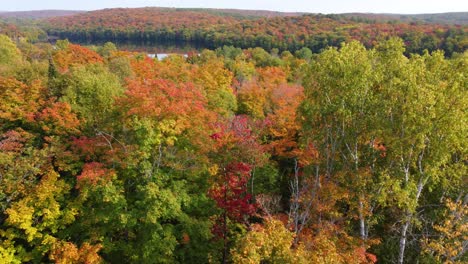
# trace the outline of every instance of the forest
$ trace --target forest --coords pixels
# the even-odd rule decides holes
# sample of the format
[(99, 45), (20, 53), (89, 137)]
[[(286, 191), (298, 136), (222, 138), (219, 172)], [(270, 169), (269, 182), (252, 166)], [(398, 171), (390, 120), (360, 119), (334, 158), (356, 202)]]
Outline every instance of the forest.
[(72, 16), (54, 17), (44, 20), (41, 27), (50, 35), (75, 41), (109, 41), (117, 43), (124, 41), (155, 43), (156, 42), (191, 42), (213, 50), (224, 45), (246, 48), (260, 47), (268, 51), (274, 49), (293, 52), (306, 47), (317, 53), (331, 46), (339, 47), (342, 42), (359, 41), (369, 48), (374, 47), (379, 41), (396, 35), (404, 40), (406, 48), (406, 55), (413, 53), (421, 53), (425, 50), (433, 51), (441, 49), (449, 56), (454, 52), (464, 52), (468, 47), (468, 25), (464, 19), (454, 20), (466, 23), (453, 24), (424, 23), (424, 20), (406, 21), (404, 17), (358, 15), (314, 14), (236, 11), (205, 9), (137, 8), (130, 9), (121, 8), (117, 9), (107, 9), (83, 13)]
[[(199, 15), (194, 23), (170, 19), (170, 14), (145, 17), (138, 8), (127, 22), (119, 23), (127, 11), (110, 9), (96, 12), (113, 17), (93, 16), (93, 12), (58, 18), (46, 18), (51, 24), (45, 27), (42, 21), (23, 24), (0, 23), (0, 263), (350, 263), (361, 264), (384, 263), (468, 263), (467, 122), (468, 54), (467, 27), (436, 24), (365, 22), (324, 15), (254, 17), (189, 11), (180, 20)], [(149, 58), (145, 53), (122, 50), (114, 43), (86, 46), (75, 44), (73, 40), (111, 35), (114, 40), (127, 37), (158, 38), (162, 32), (208, 41), (212, 48), (183, 55), (173, 54), (162, 60)], [(61, 39), (52, 44), (38, 40), (57, 33)], [(321, 38), (328, 43), (309, 44)], [(152, 23), (164, 25), (151, 31)]]

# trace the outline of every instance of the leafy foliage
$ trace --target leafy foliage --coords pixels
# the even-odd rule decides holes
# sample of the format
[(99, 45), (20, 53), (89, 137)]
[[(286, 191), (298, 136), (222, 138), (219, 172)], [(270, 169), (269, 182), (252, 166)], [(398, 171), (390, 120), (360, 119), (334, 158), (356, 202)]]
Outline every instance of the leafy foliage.
[[(326, 16), (279, 17), (258, 19), (183, 11), (187, 16), (168, 22), (178, 11), (164, 11), (163, 17), (152, 17), (143, 8), (137, 21), (131, 16), (113, 32), (103, 31), (98, 34), (113, 34), (131, 26), (137, 31), (144, 21), (166, 21), (175, 33), (189, 16), (201, 16), (196, 22), (200, 35), (210, 25), (214, 31), (226, 23), (246, 33), (245, 41), (259, 41), (272, 52), (257, 47), (244, 50), (228, 46), (187, 56), (172, 55), (161, 61), (133, 52), (120, 51), (110, 42), (101, 47), (88, 48), (60, 40), (55, 46), (15, 41), (4, 35), (0, 37), (0, 103), (0, 262), (15, 263), (333, 263), (466, 263), (466, 97), (468, 57), (466, 51), (448, 58), (440, 51), (408, 55), (416, 50), (401, 39), (393, 38), (368, 45), (377, 35), (360, 39), (357, 31), (368, 29), (368, 22), (359, 22), (362, 28), (354, 29), (348, 20)], [(302, 45), (307, 39), (294, 38), (274, 23), (311, 33), (330, 26), (349, 27), (350, 37), (358, 39), (314, 54)], [(443, 34), (447, 28), (434, 25), (377, 25), (372, 26), (397, 30), (407, 27), (406, 33), (425, 28), (428, 36)], [(280, 53), (273, 44), (283, 45), (284, 40), (295, 48)], [(214, 42), (232, 33), (225, 29), (210, 37)], [(334, 45), (343, 36), (323, 37)], [(183, 33), (187, 39), (193, 33), (188, 26)], [(428, 40), (420, 40), (428, 47), (435, 43)], [(105, 10), (103, 14), (113, 15), (117, 10)], [(257, 26), (270, 30), (265, 36)], [(80, 14), (85, 21), (93, 13)], [(83, 25), (91, 27), (94, 17)], [(315, 18), (325, 24), (315, 26)]]
[[(374, 46), (378, 41), (391, 37), (402, 37), (407, 44), (409, 51), (421, 53), (426, 49), (431, 50), (442, 49), (448, 54), (455, 52), (463, 52), (467, 47), (466, 39), (467, 31), (466, 25), (461, 26), (455, 25), (407, 22), (403, 21), (368, 18), (356, 18), (343, 15), (299, 14), (284, 16), (260, 17), (245, 17), (202, 10), (153, 8), (149, 7), (130, 9), (108, 9), (78, 14), (73, 16), (56, 17), (48, 19), (46, 27), (49, 34), (76, 40), (80, 39), (110, 41), (159, 42), (184, 41), (200, 44), (208, 48), (216, 48), (225, 45), (232, 45), (242, 48), (250, 48), (261, 47), (269, 51), (273, 49), (296, 51), (306, 47), (314, 52), (319, 52), (330, 46), (338, 47), (343, 41), (349, 42), (356, 39), (368, 47)], [(278, 60), (270, 61), (258, 60), (259, 65), (265, 66), (265, 63), (278, 63)], [(302, 50), (301, 54), (307, 59), (306, 50)], [(260, 52), (255, 55), (262, 56)]]

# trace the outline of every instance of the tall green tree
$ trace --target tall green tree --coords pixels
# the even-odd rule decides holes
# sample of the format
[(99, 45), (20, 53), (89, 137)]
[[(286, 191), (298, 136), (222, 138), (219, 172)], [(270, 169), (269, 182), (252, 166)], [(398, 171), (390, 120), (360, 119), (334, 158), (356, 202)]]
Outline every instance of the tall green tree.
[(466, 112), (463, 107), (466, 103), (466, 76), (462, 73), (468, 71), (466, 61), (455, 63), (445, 59), (442, 52), (436, 52), (432, 54), (414, 55), (409, 60), (400, 55), (382, 52), (383, 69), (386, 73), (382, 88), (381, 96), (382, 108), (382, 135), (387, 151), (387, 172), (390, 178), (396, 179), (398, 183), (398, 206), (402, 212), (402, 217), (398, 220), (401, 224), (399, 243), (398, 263), (404, 263), (405, 251), (410, 228), (417, 219), (417, 209), (424, 205), (423, 195), (431, 195), (429, 191), (438, 187), (446, 188), (459, 185), (465, 165), (462, 160), (466, 153), (467, 142), (466, 137)]

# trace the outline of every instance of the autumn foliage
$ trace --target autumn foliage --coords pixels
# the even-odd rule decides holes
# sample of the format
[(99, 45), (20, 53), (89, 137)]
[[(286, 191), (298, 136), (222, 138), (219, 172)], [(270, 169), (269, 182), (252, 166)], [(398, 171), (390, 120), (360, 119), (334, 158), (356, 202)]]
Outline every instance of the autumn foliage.
[(433, 50), (444, 49), (446, 53), (461, 52), (466, 48), (467, 43), (455, 36), (462, 35), (466, 37), (467, 29), (465, 25), (455, 25), (408, 22), (392, 18), (374, 18), (367, 16), (309, 14), (282, 15), (278, 14), (272, 16), (238, 15), (227, 12), (216, 12), (216, 10), (177, 9), (149, 7), (130, 9), (108, 9), (78, 14), (71, 16), (57, 17), (48, 19), (48, 33), (54, 35), (58, 35), (63, 38), (109, 41), (176, 42), (189, 42), (213, 48), (225, 45), (233, 45), (244, 48), (261, 47), (268, 50), (275, 48), (295, 51), (305, 46), (316, 52), (331, 46), (339, 46), (341, 42), (357, 40), (369, 47), (373, 46), (383, 39), (390, 37), (402, 37), (411, 52), (421, 52), (425, 49)]
[[(238, 42), (247, 49), (226, 46), (194, 53), (187, 57), (174, 54), (162, 60), (152, 59), (143, 53), (122, 51), (110, 42), (103, 46), (85, 47), (62, 40), (53, 45), (14, 41), (5, 35), (0, 39), (0, 103), (0, 263), (421, 263), (466, 263), (466, 117), (467, 54), (463, 45), (451, 49), (465, 52), (451, 56), (440, 51), (415, 54), (416, 46), (403, 42), (422, 34), (439, 42), (433, 47), (440, 48), (451, 35), (463, 36), (465, 27), (432, 24), (374, 23), (327, 15), (241, 17), (196, 11), (146, 8), (133, 10), (115, 9), (84, 13), (74, 17), (51, 19), (50, 32), (126, 39), (139, 33), (141, 39), (164, 35), (169, 39), (181, 38), (220, 44)], [(404, 37), (381, 40), (395, 34)]]
[(56, 65), (60, 71), (64, 72), (68, 71), (70, 67), (89, 64), (102, 63), (103, 61), (101, 56), (95, 52), (79, 45), (73, 44), (69, 44), (65, 46), (65, 47), (54, 54), (54, 61)]

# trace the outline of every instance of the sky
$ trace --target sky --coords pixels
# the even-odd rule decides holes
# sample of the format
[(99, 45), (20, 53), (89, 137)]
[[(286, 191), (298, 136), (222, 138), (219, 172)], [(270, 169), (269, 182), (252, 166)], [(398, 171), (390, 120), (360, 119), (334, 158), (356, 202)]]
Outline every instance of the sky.
[(63, 0), (0, 0), (0, 10), (5, 11), (17, 11), (51, 9), (80, 10), (94, 10), (106, 8), (121, 7), (137, 7), (152, 6), (177, 7), (229, 8), (280, 11), (295, 12), (326, 13), (339, 13), (356, 12), (379, 13), (394, 13), (409, 14), (430, 13), (453, 12), (468, 12), (468, 0), (79, 0), (75, 1)]

